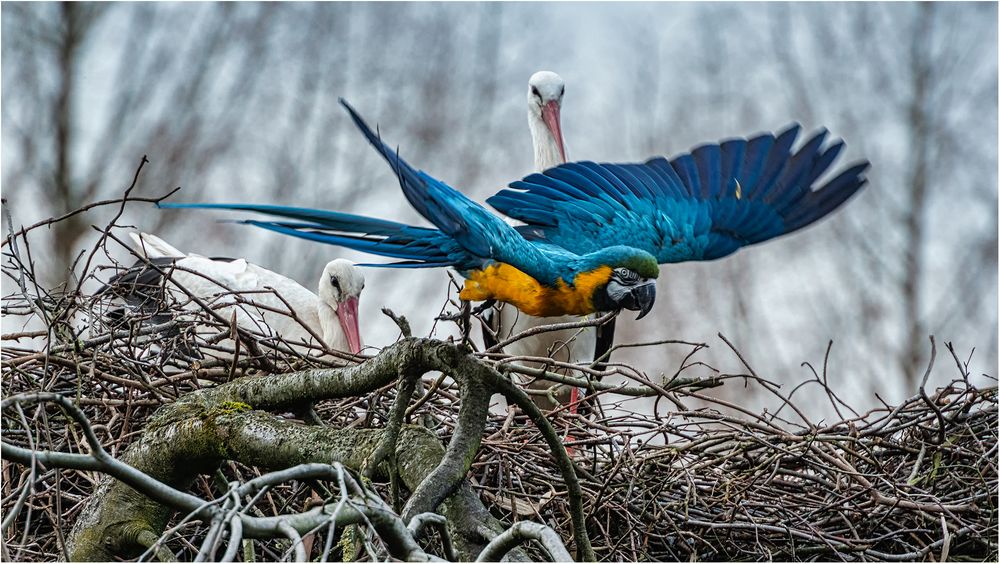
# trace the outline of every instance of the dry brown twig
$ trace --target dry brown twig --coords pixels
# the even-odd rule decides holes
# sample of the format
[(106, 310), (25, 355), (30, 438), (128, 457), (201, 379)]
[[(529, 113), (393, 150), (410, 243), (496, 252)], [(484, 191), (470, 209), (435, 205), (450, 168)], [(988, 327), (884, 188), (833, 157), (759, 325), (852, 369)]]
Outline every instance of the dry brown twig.
[[(997, 557), (997, 388), (971, 385), (967, 366), (948, 344), (959, 376), (935, 393), (925, 389), (905, 402), (825, 423), (807, 420), (808, 410), (754, 371), (733, 343), (726, 342), (751, 374), (725, 376), (695, 360), (702, 343), (652, 343), (650, 347), (681, 347), (677, 368), (656, 367), (669, 378), (653, 378), (635, 367), (620, 365), (604, 370), (549, 361), (550, 370), (528, 367), (526, 360), (489, 352), (474, 355), (489, 366), (560, 384), (590, 386), (587, 402), (600, 398), (608, 415), (586, 419), (559, 409), (546, 415), (554, 428), (570, 430), (584, 514), (596, 557), (601, 560), (780, 559), (911, 560), (943, 557), (988, 560)], [(194, 391), (255, 373), (341, 366), (346, 359), (325, 355), (323, 344), (302, 345), (316, 354), (303, 354), (290, 344), (248, 330), (238, 351), (223, 344), (232, 334), (230, 320), (214, 315), (211, 304), (179, 299), (165, 311), (187, 313), (154, 325), (151, 313), (113, 327), (98, 322), (112, 305), (76, 291), (101, 271), (90, 264), (113, 263), (107, 244), (121, 242), (115, 226), (109, 225), (70, 290), (48, 290), (36, 281), (29, 254), (31, 233), (49, 222), (12, 232), (4, 244), (4, 276), (21, 283), (3, 299), (5, 345), (2, 355), (4, 397), (19, 393), (53, 393), (69, 399), (92, 422), (93, 438), (112, 456), (119, 457), (139, 436), (154, 410)], [(542, 432), (520, 411), (490, 415), (471, 472), (474, 487), (496, 516), (509, 523), (527, 520), (549, 525), (572, 550), (570, 502), (564, 477)], [(244, 498), (232, 497), (229, 482), (246, 485), (274, 479), (258, 469), (231, 462), (182, 493), (216, 503), (218, 519), (173, 520), (165, 536), (149, 543), (150, 553), (190, 560), (201, 554), (274, 560), (302, 555), (302, 544), (283, 526), (283, 538), (237, 541), (234, 516), (255, 517), (303, 512), (310, 489), (278, 480)], [(54, 560), (62, 553), (63, 537), (99, 481), (95, 472), (3, 461), (4, 560)], [(395, 384), (363, 396), (321, 402), (316, 408), (325, 425), (339, 429), (368, 423), (380, 428), (418, 421), (446, 442), (458, 425), (459, 384), (442, 375), (413, 400), (395, 405)], [(78, 425), (52, 404), (26, 404), (3, 411), (3, 441), (9, 444), (63, 453), (93, 453)], [(711, 396), (704, 389), (737, 377), (780, 399), (794, 420), (783, 420), (780, 412), (758, 414)], [(388, 500), (388, 484), (350, 485), (350, 473), (330, 475), (334, 490), (362, 497), (374, 492)], [(657, 416), (630, 408), (633, 396), (668, 399), (680, 408)], [(809, 384), (822, 386), (837, 413), (850, 410), (828, 385), (826, 361)], [(427, 554), (453, 554), (422, 534), (423, 526), (410, 521), (412, 536)], [(322, 527), (314, 547), (329, 556), (347, 547)], [(364, 537), (357, 546), (375, 559), (386, 556), (379, 539)], [(526, 536), (552, 538), (521, 524), (496, 545)], [(39, 328), (6, 327), (13, 315), (32, 318)], [(176, 352), (192, 347), (202, 351), (202, 359), (186, 358)], [(536, 558), (547, 556), (534, 545), (525, 548)], [(130, 196), (106, 203), (147, 202)], [(196, 324), (202, 329), (193, 338), (186, 329)], [(351, 499), (334, 493), (342, 507)]]

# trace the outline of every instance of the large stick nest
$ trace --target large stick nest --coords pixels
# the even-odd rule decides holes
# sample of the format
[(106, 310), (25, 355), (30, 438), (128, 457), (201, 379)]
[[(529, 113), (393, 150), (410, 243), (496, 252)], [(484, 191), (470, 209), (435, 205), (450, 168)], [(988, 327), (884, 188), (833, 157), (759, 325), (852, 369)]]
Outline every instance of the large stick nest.
[[(600, 560), (906, 560), (997, 559), (997, 388), (972, 385), (967, 367), (948, 346), (957, 378), (944, 388), (921, 393), (901, 403), (859, 414), (839, 400), (822, 375), (815, 378), (841, 419), (833, 423), (811, 423), (807, 412), (747, 366), (747, 374), (723, 375), (691, 358), (703, 345), (693, 344), (677, 370), (655, 369), (677, 377), (696, 370), (782, 398), (782, 407), (773, 413), (755, 414), (697, 389), (659, 387), (664, 382), (630, 366), (613, 368), (628, 385), (652, 383), (656, 407), (650, 412), (609, 393), (592, 394), (603, 406), (587, 417), (556, 408), (549, 415), (557, 429), (564, 430), (578, 466), (592, 543)], [(75, 288), (45, 289), (36, 283), (26, 235), (4, 243), (4, 271), (11, 290), (4, 297), (3, 395), (46, 390), (70, 396), (87, 412), (107, 450), (118, 456), (139, 434), (147, 417), (158, 407), (190, 391), (259, 371), (284, 372), (307, 367), (343, 365), (345, 358), (326, 355), (320, 344), (311, 355), (265, 335), (239, 335), (226, 320), (178, 300), (155, 312), (146, 311), (147, 322), (103, 323), (112, 300), (81, 294)], [(504, 521), (534, 520), (553, 526), (572, 547), (566, 488), (552, 454), (537, 429), (518, 411), (492, 414), (471, 478), (489, 507)], [(94, 473), (46, 468), (37, 471), (4, 461), (2, 491), (4, 516), (17, 512), (4, 534), (4, 559), (53, 560), (62, 557), (63, 538), (98, 481)], [(37, 405), (3, 412), (4, 441), (64, 452), (87, 452), (79, 431), (56, 407)], [(424, 424), (446, 441), (456, 426), (458, 389), (449, 379), (427, 378), (408, 415), (408, 422)], [(334, 426), (383, 426), (396, 392), (391, 385), (368, 396), (323, 402), (315, 407), (324, 424)], [(219, 496), (220, 484), (259, 475), (256, 469), (232, 463), (193, 485), (192, 492), (208, 498)], [(109, 279), (110, 273), (89, 265), (113, 263), (106, 247), (122, 233), (110, 228), (88, 258), (79, 279)], [(309, 503), (309, 488), (288, 486), (270, 491), (265, 506), (276, 511)], [(178, 530), (167, 543), (181, 559), (197, 554), (198, 523)], [(283, 555), (280, 543), (255, 541), (258, 558), (277, 559)], [(13, 314), (41, 321), (42, 330), (22, 332), (7, 321)], [(510, 358), (483, 354), (484, 360), (499, 367)], [(228, 346), (235, 359), (215, 359)]]

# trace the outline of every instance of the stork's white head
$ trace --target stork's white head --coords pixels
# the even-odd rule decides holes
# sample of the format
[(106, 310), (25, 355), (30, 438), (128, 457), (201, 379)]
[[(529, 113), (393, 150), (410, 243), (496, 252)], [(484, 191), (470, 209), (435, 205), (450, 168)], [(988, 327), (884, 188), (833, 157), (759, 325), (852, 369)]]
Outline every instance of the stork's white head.
[(358, 319), (358, 302), (365, 283), (361, 270), (345, 259), (337, 259), (328, 263), (325, 267), (319, 281), (318, 290), (320, 300), (328, 305), (336, 312), (340, 326), (347, 340), (351, 352), (357, 354), (360, 350), (360, 337)]
[(567, 161), (561, 130), (560, 116), (562, 100), (565, 89), (564, 80), (557, 74), (550, 71), (539, 71), (531, 76), (527, 95), (529, 126), (531, 130), (534, 145), (536, 169), (543, 170)]

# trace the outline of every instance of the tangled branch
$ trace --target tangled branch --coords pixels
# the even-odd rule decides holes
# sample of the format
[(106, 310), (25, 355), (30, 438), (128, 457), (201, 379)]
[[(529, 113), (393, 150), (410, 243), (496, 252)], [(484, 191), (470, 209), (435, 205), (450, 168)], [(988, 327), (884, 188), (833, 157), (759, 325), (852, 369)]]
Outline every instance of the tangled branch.
[[(719, 335), (746, 373), (725, 374), (697, 360), (707, 344), (674, 340), (632, 344), (671, 352), (650, 372), (622, 363), (593, 366), (490, 352), (473, 353), (459, 345), (409, 336), (409, 324), (396, 315), (404, 339), (369, 358), (332, 354), (315, 334), (311, 342), (286, 342), (261, 328), (236, 330), (222, 307), (253, 308), (246, 296), (224, 292), (209, 301), (179, 294), (161, 308), (109, 323), (109, 313), (120, 304), (79, 291), (89, 281), (106, 281), (108, 266), (124, 244), (113, 220), (69, 286), (52, 289), (36, 280), (30, 235), (48, 223), (17, 230), (9, 220), (3, 275), (17, 283), (3, 299), (3, 501), (4, 559), (68, 560), (72, 523), (84, 523), (95, 500), (117, 500), (124, 483), (143, 493), (138, 498), (159, 507), (149, 527), (110, 529), (117, 543), (132, 546), (142, 558), (275, 560), (326, 557), (385, 559), (568, 558), (564, 545), (586, 560), (680, 560), (996, 558), (997, 494), (997, 388), (977, 384), (950, 344), (954, 367), (928, 366), (927, 371), (956, 370), (956, 379), (934, 391), (926, 378), (918, 393), (901, 403), (864, 412), (845, 404), (828, 384), (826, 365), (803, 385), (820, 387), (839, 416), (835, 422), (814, 421), (808, 405), (755, 371), (735, 344)], [(546, 412), (531, 400), (567, 384), (588, 389), (584, 400), (599, 408), (592, 418), (570, 413), (565, 405)], [(733, 380), (778, 400), (779, 408), (762, 414), (710, 394), (711, 389)], [(322, 425), (304, 425), (285, 416), (312, 400)], [(501, 393), (512, 407), (502, 413), (487, 410), (492, 393)], [(512, 376), (545, 382), (549, 389), (521, 389)]]

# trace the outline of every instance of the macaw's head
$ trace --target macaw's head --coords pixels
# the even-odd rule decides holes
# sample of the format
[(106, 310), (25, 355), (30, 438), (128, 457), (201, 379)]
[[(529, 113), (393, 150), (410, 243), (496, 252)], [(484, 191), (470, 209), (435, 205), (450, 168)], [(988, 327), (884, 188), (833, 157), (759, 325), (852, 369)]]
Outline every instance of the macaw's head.
[(607, 248), (594, 254), (601, 255), (602, 264), (612, 269), (606, 284), (596, 287), (594, 291), (593, 302), (598, 311), (609, 311), (624, 309), (640, 312), (637, 319), (644, 317), (652, 308), (655, 300), (656, 280), (659, 274), (659, 267), (655, 257), (647, 252), (636, 248), (619, 246)]

